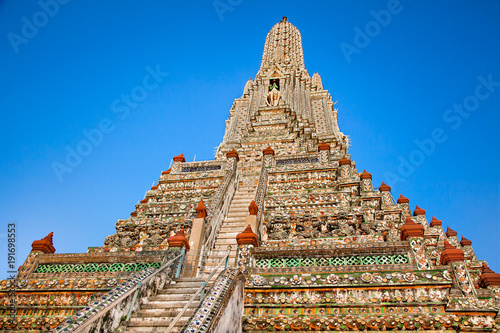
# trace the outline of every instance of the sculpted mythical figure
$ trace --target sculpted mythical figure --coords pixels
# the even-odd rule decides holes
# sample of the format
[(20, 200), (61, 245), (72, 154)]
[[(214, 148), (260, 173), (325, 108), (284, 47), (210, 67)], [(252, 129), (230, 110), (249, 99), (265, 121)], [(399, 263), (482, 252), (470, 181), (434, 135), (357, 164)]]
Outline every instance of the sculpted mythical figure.
[(280, 100), (282, 96), (281, 97), (281, 93), (278, 89), (276, 84), (274, 84), (269, 88), (271, 88), (269, 92), (268, 93), (266, 101), (268, 106), (278, 106)]

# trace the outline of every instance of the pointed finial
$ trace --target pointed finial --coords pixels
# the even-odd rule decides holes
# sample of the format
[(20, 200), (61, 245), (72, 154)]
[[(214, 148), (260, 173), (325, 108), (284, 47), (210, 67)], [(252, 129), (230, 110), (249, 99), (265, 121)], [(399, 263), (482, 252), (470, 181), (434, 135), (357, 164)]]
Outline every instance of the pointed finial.
[(40, 240), (35, 240), (32, 244), (32, 250), (30, 251), (40, 251), (44, 253), (49, 254), (55, 253), (55, 249), (53, 245), (53, 232), (50, 232), (48, 235)]
[(207, 215), (206, 208), (203, 202), (202, 198), (201, 198), (199, 203), (196, 209), (197, 214), (197, 218), (206, 218)]
[(252, 200), (248, 208), (249, 210), (249, 214), (252, 215), (257, 215), (258, 210), (258, 206), (256, 205), (255, 201)]
[(404, 203), (408, 204), (409, 203), (409, 199), (405, 197), (401, 194), (400, 193), (400, 197), (397, 199), (397, 203), (400, 204)]

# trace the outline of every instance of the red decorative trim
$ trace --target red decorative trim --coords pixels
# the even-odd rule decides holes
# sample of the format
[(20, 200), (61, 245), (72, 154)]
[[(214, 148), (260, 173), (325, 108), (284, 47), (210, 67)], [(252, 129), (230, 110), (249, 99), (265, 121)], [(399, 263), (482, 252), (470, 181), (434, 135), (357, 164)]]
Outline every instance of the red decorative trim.
[(246, 229), (241, 233), (239, 233), (236, 237), (237, 242), (238, 246), (243, 245), (252, 245), (256, 247), (258, 247), (258, 239), (257, 235), (253, 232), (250, 225), (247, 225)]
[(482, 267), (482, 273), (479, 278), (478, 285), (483, 288), (486, 288), (492, 286), (500, 286), (500, 274), (493, 271), (489, 268), (487, 264), (483, 262)]
[(442, 221), (437, 219), (433, 216), (430, 222), (430, 227), (433, 227), (442, 226)]
[(416, 223), (412, 220), (410, 216), (408, 216), (407, 215), (405, 224), (401, 227), (401, 240), (406, 240), (411, 237), (423, 237), (424, 235), (424, 227), (421, 225)]
[(397, 199), (397, 203), (399, 204), (406, 203), (408, 204), (409, 203), (409, 199), (405, 197), (401, 194), (400, 193), (400, 197)]
[(330, 145), (324, 142), (323, 142), (318, 145), (318, 152), (321, 151), (330, 151)]
[(236, 150), (234, 149), (232, 150), (226, 154), (226, 157), (229, 158), (236, 158), (236, 161), (239, 161), (239, 156)]
[(340, 166), (347, 165), (351, 165), (351, 160), (346, 158), (342, 158), (344, 159), (339, 160), (339, 164)]
[(463, 246), (471, 246), (472, 242), (464, 237), (465, 236), (462, 236), (460, 244)]
[(180, 229), (180, 230), (176, 235), (172, 236), (167, 239), (170, 248), (171, 247), (186, 247), (186, 250), (189, 250), (190, 248), (188, 240), (185, 236), (184, 231), (184, 229)]
[(182, 153), (179, 155), (174, 157), (173, 160), (175, 162), (184, 162), (186, 161), (185, 158)]
[(32, 244), (32, 250), (30, 251), (39, 251), (44, 253), (49, 254), (55, 253), (55, 249), (53, 245), (53, 232), (50, 232), (47, 236), (40, 240), (35, 240)]
[(451, 245), (445, 238), (444, 243), (444, 249), (441, 253), (440, 260), (440, 264), (442, 265), (446, 265), (450, 263), (451, 262), (459, 262), (464, 260), (464, 252), (460, 249), (455, 248), (453, 245)]
[(447, 230), (445, 233), (448, 238), (451, 237), (457, 236), (457, 232), (452, 229), (451, 229), (448, 225)]
[(263, 150), (263, 155), (275, 155), (275, 151), (269, 146)]
[(256, 205), (255, 201), (252, 200), (248, 208), (249, 210), (249, 215), (257, 215), (258, 210), (258, 206)]
[(200, 199), (200, 201), (196, 209), (197, 214), (197, 218), (206, 218), (207, 214), (205, 205), (204, 204), (202, 199)]
[(390, 192), (391, 191), (391, 187), (386, 184), (383, 181), (382, 183), (379, 187), (379, 190), (382, 192), (386, 192), (386, 191)]
[(365, 169), (360, 175), (360, 179), (372, 179), (372, 174), (367, 172)]
[(414, 211), (414, 216), (424, 216), (426, 211), (418, 206), (417, 204), (416, 207)]

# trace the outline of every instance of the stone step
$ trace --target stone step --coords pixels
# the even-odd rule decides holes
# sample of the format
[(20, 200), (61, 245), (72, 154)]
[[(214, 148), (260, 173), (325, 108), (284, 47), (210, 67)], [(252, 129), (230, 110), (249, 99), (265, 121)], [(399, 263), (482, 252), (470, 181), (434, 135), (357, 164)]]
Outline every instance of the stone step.
[(197, 287), (183, 288), (178, 287), (176, 286), (172, 288), (164, 289), (162, 295), (177, 294), (191, 294), (195, 293), (197, 289), (201, 286), (201, 282)]
[(248, 207), (241, 206), (243, 207), (230, 207), (229, 212), (243, 212), (248, 213)]
[(227, 233), (236, 233), (236, 234), (240, 233), (244, 231), (246, 227), (244, 223), (241, 224), (232, 226), (225, 226), (220, 229), (220, 235)]
[[(157, 317), (174, 317), (178, 315), (185, 305), (177, 308), (161, 309), (141, 309), (138, 313), (131, 316), (131, 318)], [(192, 302), (188, 307), (185, 312), (184, 312), (186, 316), (191, 316), (196, 308), (199, 304), (199, 302)]]
[[(175, 317), (169, 318), (142, 318), (136, 317), (138, 318), (130, 318), (127, 329), (134, 327), (141, 327), (154, 328), (163, 327), (164, 330), (170, 325)], [(175, 326), (184, 326), (187, 322), (190, 316), (183, 316), (178, 321)]]
[(195, 288), (200, 285), (202, 281), (200, 279), (199, 281), (185, 282), (179, 282), (171, 283), (168, 285), (166, 285), (163, 290), (167, 290), (165, 288)]
[(228, 214), (224, 220), (224, 222), (229, 221), (233, 221), (238, 220), (245, 221), (247, 216), (248, 216), (248, 213), (238, 213), (236, 214)]
[(197, 277), (184, 277), (176, 279), (176, 281), (181, 282), (200, 282), (200, 284), (203, 280), (201, 278)]
[(175, 305), (176, 304), (180, 302), (187, 301), (190, 299), (191, 295), (189, 294), (165, 294), (161, 293), (163, 294), (157, 294), (156, 296), (148, 297), (148, 299), (143, 303), (149, 307), (147, 308), (155, 308), (160, 305), (164, 302), (169, 302)]

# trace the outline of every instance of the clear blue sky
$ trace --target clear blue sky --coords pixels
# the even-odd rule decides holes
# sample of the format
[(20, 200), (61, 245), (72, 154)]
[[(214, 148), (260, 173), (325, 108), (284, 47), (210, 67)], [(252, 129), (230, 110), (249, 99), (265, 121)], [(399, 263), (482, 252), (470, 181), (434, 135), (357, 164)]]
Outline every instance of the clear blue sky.
[[(56, 252), (84, 252), (88, 246), (102, 246), (106, 235), (113, 234), (116, 219), (126, 218), (163, 170), (168, 169), (172, 157), (181, 153), (189, 160), (212, 160), (214, 149), (222, 139), (225, 121), (234, 98), (241, 96), (245, 82), (258, 71), (265, 38), (271, 27), (285, 15), (302, 33), (306, 67), (310, 74), (318, 71), (337, 104), (341, 130), (352, 138), (351, 154), (358, 170), (371, 171), (376, 187), (383, 181), (391, 185), (395, 198), (401, 193), (410, 198), (412, 210), (416, 204), (427, 210), (428, 220), (434, 215), (462, 235), (471, 240), (479, 258), (487, 260), (493, 269), (500, 273), (499, 173), (500, 51), (500, 3), (496, 1), (402, 1), (396, 6), (393, 1), (278, 1), (220, 0), (218, 12), (212, 1), (66, 1), (57, 8), (50, 2), (4, 0), (0, 2), (0, 108), (3, 118), (0, 124), (1, 155), (0, 168), (1, 254), (6, 252), (6, 229), (9, 222), (17, 223), (17, 265), (22, 264), (31, 247), (31, 242), (53, 232)], [(84, 151), (86, 156), (67, 165), (68, 148)], [(91, 146), (82, 146), (86, 133), (101, 130)], [(143, 82), (149, 71), (158, 70), (157, 79), (146, 77), (147, 91)], [(54, 165), (67, 167), (59, 178), (54, 170)], [(136, 101), (125, 100), (131, 92), (136, 93)], [(3, 257), (0, 277), (5, 277)], [(41, 13), (44, 2), (47, 11), (52, 15)], [(415, 140), (427, 144), (420, 149)]]

